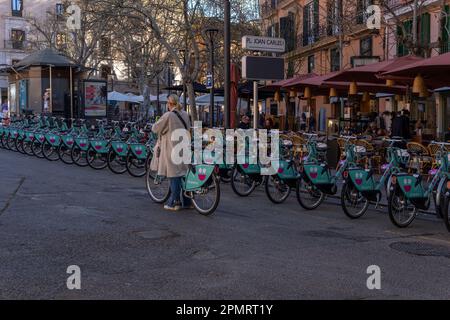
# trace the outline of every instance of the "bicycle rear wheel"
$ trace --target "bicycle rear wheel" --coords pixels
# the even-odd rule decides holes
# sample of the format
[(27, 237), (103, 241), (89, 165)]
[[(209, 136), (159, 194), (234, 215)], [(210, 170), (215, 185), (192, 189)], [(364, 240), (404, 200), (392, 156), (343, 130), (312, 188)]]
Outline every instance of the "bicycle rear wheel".
[(153, 202), (158, 203), (165, 203), (169, 199), (170, 195), (170, 184), (168, 178), (162, 176), (158, 176), (156, 171), (151, 171), (153, 170), (148, 169), (146, 175), (146, 187), (149, 195)]
[(210, 181), (206, 184), (198, 191), (194, 191), (192, 194), (192, 201), (194, 206), (198, 213), (203, 215), (208, 216), (213, 214), (217, 208), (220, 201), (220, 185), (219, 180), (214, 173), (210, 179)]

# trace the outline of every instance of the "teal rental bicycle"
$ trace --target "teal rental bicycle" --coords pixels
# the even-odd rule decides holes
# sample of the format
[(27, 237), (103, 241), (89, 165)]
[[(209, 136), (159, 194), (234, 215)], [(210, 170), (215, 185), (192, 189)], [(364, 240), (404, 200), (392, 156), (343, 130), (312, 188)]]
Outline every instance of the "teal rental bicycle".
[(341, 138), (345, 139), (345, 160), (342, 161), (338, 169), (333, 176), (330, 168), (326, 162), (322, 162), (317, 159), (308, 157), (300, 167), (301, 179), (298, 179), (298, 184), (296, 190), (297, 198), (300, 205), (307, 210), (313, 210), (319, 207), (325, 199), (326, 195), (333, 195), (337, 193), (337, 183), (347, 168), (356, 165), (357, 155), (365, 153), (365, 149), (354, 145), (349, 141), (356, 139), (356, 137), (350, 136), (342, 136)]
[(393, 174), (399, 174), (405, 167), (408, 162), (410, 157), (407, 151), (393, 146), (404, 141), (400, 139), (385, 139), (389, 144), (387, 151), (387, 158), (389, 163), (382, 166), (383, 173), (379, 181), (375, 180), (373, 168), (365, 169), (358, 166), (354, 167), (350, 167), (343, 173), (344, 179), (344, 183), (341, 192), (341, 205), (344, 212), (349, 218), (354, 219), (362, 217), (368, 209), (370, 202), (374, 202), (378, 205), (381, 200), (383, 187), (387, 192), (390, 178)]
[[(195, 208), (200, 214), (208, 216), (214, 213), (220, 201), (220, 185), (218, 177), (218, 166), (214, 165), (191, 165), (186, 175), (184, 176), (182, 186), (182, 191), (185, 196), (191, 199)], [(146, 185), (149, 196), (155, 203), (164, 203), (170, 198), (170, 188), (169, 179), (163, 176), (158, 175), (157, 172), (151, 170), (149, 165), (146, 174)]]
[(417, 215), (419, 210), (429, 210), (432, 198), (435, 198), (436, 210), (437, 214), (440, 215), (440, 207), (444, 205), (445, 197), (447, 190), (447, 185), (450, 179), (449, 153), (446, 148), (450, 143), (436, 142), (431, 143), (441, 146), (436, 154), (439, 165), (438, 169), (430, 172), (433, 178), (427, 187), (423, 182), (423, 178), (420, 174), (398, 173), (392, 175), (391, 182), (391, 188), (388, 203), (388, 210), (390, 219), (393, 224), (400, 228), (408, 227), (413, 221)]

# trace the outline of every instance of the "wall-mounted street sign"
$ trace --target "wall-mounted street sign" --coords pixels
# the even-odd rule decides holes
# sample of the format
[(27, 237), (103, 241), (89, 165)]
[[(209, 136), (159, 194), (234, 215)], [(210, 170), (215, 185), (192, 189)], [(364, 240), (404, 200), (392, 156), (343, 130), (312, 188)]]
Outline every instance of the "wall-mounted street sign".
[(208, 74), (206, 80), (206, 88), (209, 89), (207, 90), (212, 89), (213, 84), (212, 83), (212, 75), (210, 74)]
[(285, 40), (281, 38), (262, 37), (258, 36), (244, 36), (242, 39), (242, 48), (249, 50), (256, 51), (283, 53), (285, 52)]
[(284, 79), (284, 59), (275, 57), (244, 56), (242, 59), (242, 78), (249, 80), (280, 80)]

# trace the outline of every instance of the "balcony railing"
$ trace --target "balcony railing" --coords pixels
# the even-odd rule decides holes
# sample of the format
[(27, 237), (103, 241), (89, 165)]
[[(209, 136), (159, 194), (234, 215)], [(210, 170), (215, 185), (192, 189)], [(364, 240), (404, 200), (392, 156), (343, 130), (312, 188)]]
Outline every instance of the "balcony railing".
[(9, 40), (5, 40), (4, 43), (4, 47), (5, 49), (22, 50), (30, 50), (31, 48), (31, 44), (27, 41)]
[(317, 28), (308, 32), (299, 34), (297, 42), (297, 45), (300, 46), (305, 47), (313, 44), (321, 40), (326, 38), (337, 34), (337, 30), (334, 30), (332, 26), (322, 25)]

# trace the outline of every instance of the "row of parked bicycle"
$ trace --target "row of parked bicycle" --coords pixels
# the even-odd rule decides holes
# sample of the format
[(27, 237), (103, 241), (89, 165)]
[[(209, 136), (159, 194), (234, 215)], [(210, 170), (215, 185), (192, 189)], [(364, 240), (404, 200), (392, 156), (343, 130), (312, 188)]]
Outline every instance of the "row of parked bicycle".
[(95, 125), (88, 127), (84, 119), (60, 119), (42, 116), (40, 117), (28, 117), (12, 121), (10, 126), (0, 128), (0, 148), (6, 149), (28, 155), (53, 161), (60, 160), (67, 164), (73, 164), (83, 167), (89, 166), (94, 169), (99, 170), (107, 167), (116, 174), (122, 174), (126, 172), (135, 177), (143, 177), (146, 171), (145, 165), (148, 153), (154, 143), (154, 137), (147, 127), (140, 128), (136, 123), (128, 123), (122, 124), (113, 121), (110, 127), (104, 120), (97, 120)]
[[(421, 210), (429, 210), (433, 201), (437, 215), (444, 220), (446, 227), (450, 231), (449, 205), (450, 201), (450, 155), (447, 149), (450, 143), (432, 142), (438, 146), (436, 166), (426, 176), (412, 172), (408, 166), (411, 155), (402, 146), (405, 142), (401, 139), (386, 139), (386, 163), (382, 167), (382, 173), (379, 177), (371, 167), (362, 166), (360, 158), (371, 158), (370, 152), (354, 143), (357, 138), (350, 136), (340, 137), (345, 141), (343, 150), (344, 155), (335, 171), (326, 162), (327, 145), (319, 141), (319, 137), (314, 134), (304, 134), (305, 143), (300, 157), (290, 139), (281, 140), (279, 165), (271, 176), (263, 175), (261, 170), (267, 167), (257, 162), (253, 163), (247, 158), (244, 164), (219, 164), (213, 159), (197, 165), (191, 165), (183, 181), (183, 194), (190, 198), (199, 213), (209, 215), (215, 211), (220, 201), (220, 183), (230, 183), (235, 194), (241, 197), (248, 197), (258, 186), (263, 185), (268, 198), (275, 204), (284, 203), (294, 189), (300, 206), (307, 210), (317, 209), (328, 196), (335, 195), (339, 192), (339, 182), (343, 182), (339, 193), (343, 211), (349, 218), (356, 219), (362, 217), (371, 204), (379, 205), (384, 193), (387, 197), (389, 218), (395, 225), (402, 228), (410, 225)], [(9, 127), (0, 127), (0, 147), (6, 149), (54, 161), (59, 160), (65, 163), (101, 169), (108, 167), (117, 175), (127, 172), (136, 177), (145, 176), (147, 190), (152, 200), (163, 204), (170, 196), (170, 185), (168, 179), (151, 170), (150, 164), (156, 139), (148, 125), (112, 122), (109, 126), (105, 121), (97, 120), (95, 126), (89, 128), (83, 119), (72, 119), (68, 120), (43, 117), (35, 117), (13, 121)], [(215, 139), (213, 139), (203, 147), (214, 150)]]
[[(222, 164), (214, 166), (215, 170), (210, 169), (207, 173), (218, 178), (211, 178), (214, 183), (209, 183), (202, 190), (203, 196), (210, 195), (212, 199), (209, 203), (217, 205), (216, 199), (220, 197), (217, 181), (230, 182), (233, 190), (238, 196), (245, 197), (250, 195), (258, 186), (263, 185), (268, 198), (275, 204), (281, 204), (288, 198), (292, 190), (295, 190), (298, 201), (302, 208), (309, 210), (317, 209), (328, 196), (335, 195), (339, 192), (339, 184), (341, 180), (340, 199), (343, 211), (350, 219), (357, 219), (365, 215), (371, 203), (379, 207), (384, 194), (387, 198), (387, 207), (390, 219), (395, 226), (402, 228), (409, 226), (421, 210), (426, 211), (430, 209), (433, 201), (437, 216), (443, 219), (450, 233), (449, 205), (450, 201), (450, 155), (447, 149), (450, 143), (432, 142), (439, 147), (436, 154), (437, 164), (426, 176), (413, 172), (414, 168), (408, 167), (412, 155), (404, 148), (405, 142), (401, 138), (385, 139), (386, 147), (386, 163), (381, 166), (382, 174), (377, 176), (370, 166), (362, 166), (360, 159), (370, 158), (371, 154), (365, 148), (355, 144), (357, 138), (352, 136), (341, 137), (345, 142), (343, 160), (340, 161), (335, 171), (326, 162), (327, 145), (319, 141), (319, 136), (312, 134), (306, 134), (305, 154), (299, 158), (291, 141), (285, 139), (280, 145), (282, 157), (276, 172), (272, 176), (261, 175), (261, 169), (265, 166), (258, 164)], [(156, 172), (148, 170), (146, 182), (149, 193), (153, 200), (162, 203), (169, 197), (170, 191), (168, 180), (163, 177), (158, 177)]]

